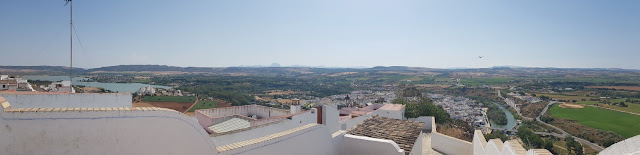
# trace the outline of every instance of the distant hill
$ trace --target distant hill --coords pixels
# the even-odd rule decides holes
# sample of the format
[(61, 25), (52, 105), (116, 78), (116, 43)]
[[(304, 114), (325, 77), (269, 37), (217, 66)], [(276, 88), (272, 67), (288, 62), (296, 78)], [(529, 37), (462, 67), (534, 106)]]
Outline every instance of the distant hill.
[[(65, 75), (69, 74), (69, 67), (61, 66), (0, 66), (0, 74), (10, 74), (31, 75), (42, 74), (53, 75)], [(76, 74), (82, 74), (86, 73), (86, 70), (82, 68), (73, 68), (73, 73)]]
[[(101, 73), (136, 72), (171, 72), (194, 73), (220, 74), (223, 75), (253, 75), (276, 76), (295, 76), (315, 74), (327, 74), (348, 72), (391, 73), (400, 73), (408, 75), (443, 74), (450, 76), (461, 77), (472, 75), (464, 72), (484, 72), (486, 77), (497, 76), (538, 76), (543, 75), (561, 77), (569, 75), (574, 75), (578, 76), (591, 75), (608, 74), (626, 72), (640, 73), (640, 70), (622, 69), (588, 68), (536, 68), (526, 67), (500, 66), (489, 68), (474, 69), (470, 68), (466, 69), (442, 69), (418, 67), (394, 66), (378, 66), (370, 68), (325, 68), (303, 67), (182, 67), (162, 65), (120, 65), (116, 66), (112, 66), (88, 69), (78, 68), (73, 69), (73, 75), (83, 75)], [(69, 71), (68, 67), (60, 66), (0, 66), (0, 74), (29, 75), (68, 75)]]

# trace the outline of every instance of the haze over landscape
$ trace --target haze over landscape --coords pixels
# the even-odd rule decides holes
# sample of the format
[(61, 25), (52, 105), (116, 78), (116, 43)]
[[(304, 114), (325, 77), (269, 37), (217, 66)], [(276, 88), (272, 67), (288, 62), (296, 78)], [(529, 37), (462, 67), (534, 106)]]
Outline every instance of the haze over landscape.
[[(378, 66), (407, 66), (441, 68), (464, 67), (485, 67), (509, 65), (531, 67), (586, 68), (617, 68), (640, 69), (638, 64), (632, 63), (640, 54), (640, 13), (638, 1), (426, 1), (422, 0), (398, 1), (328, 1), (324, 0), (296, 1), (207, 1), (203, 0), (186, 2), (141, 0), (137, 1), (76, 1), (74, 9), (74, 23), (79, 40), (74, 39), (75, 66), (85, 68), (133, 64), (155, 64), (177, 66), (215, 67), (269, 65), (274, 62), (286, 66), (369, 67)], [(0, 52), (21, 53), (13, 55), (11, 59), (0, 61), (0, 65), (35, 65), (68, 66), (69, 36), (68, 20), (69, 14), (68, 6), (55, 1), (13, 1), (0, 5)]]

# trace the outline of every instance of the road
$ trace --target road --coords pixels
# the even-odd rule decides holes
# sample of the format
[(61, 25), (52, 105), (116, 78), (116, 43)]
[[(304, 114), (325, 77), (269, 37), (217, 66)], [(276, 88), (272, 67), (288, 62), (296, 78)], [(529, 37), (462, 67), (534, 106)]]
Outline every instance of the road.
[[(543, 132), (535, 132), (536, 134), (541, 135), (550, 135), (562, 138), (564, 138), (568, 135), (570, 135), (570, 134), (563, 130), (557, 127), (547, 123), (540, 120), (540, 117), (545, 114), (548, 109), (554, 104), (560, 102), (554, 101), (550, 101), (550, 102), (541, 112), (535, 119), (537, 121), (545, 125), (555, 129), (562, 132), (562, 134), (549, 133)], [(594, 149), (594, 150), (601, 151), (605, 149), (603, 147), (591, 142), (578, 137), (572, 136), (574, 139), (584, 145), (586, 145)], [(506, 98), (502, 97), (501, 93), (498, 89), (498, 96), (504, 99)], [(524, 118), (528, 118), (523, 116), (519, 113), (517, 114), (523, 117)], [(515, 110), (518, 111), (520, 110)]]
[[(539, 122), (555, 129), (562, 132), (562, 138), (563, 138), (570, 134), (559, 128), (547, 123), (540, 120), (540, 117), (545, 114), (545, 113), (548, 109), (550, 107), (554, 104), (560, 102), (552, 101), (542, 110), (542, 112), (536, 117), (536, 121), (538, 121)], [(595, 150), (600, 151), (604, 150), (604, 148), (603, 147), (596, 144), (583, 139), (578, 137), (572, 136), (575, 140), (583, 144), (583, 145), (587, 145)], [(557, 135), (556, 137), (558, 137)]]

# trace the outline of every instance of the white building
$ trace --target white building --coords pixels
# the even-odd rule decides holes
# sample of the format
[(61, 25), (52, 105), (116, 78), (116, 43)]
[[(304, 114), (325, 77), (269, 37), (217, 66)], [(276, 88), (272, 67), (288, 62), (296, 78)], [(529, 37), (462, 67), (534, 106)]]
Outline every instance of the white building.
[(52, 82), (49, 86), (44, 89), (47, 90), (50, 92), (68, 92), (75, 93), (75, 91), (72, 87), (72, 85), (71, 81), (62, 81), (58, 82)]
[(18, 86), (18, 84), (16, 80), (12, 79), (3, 79), (5, 80), (0, 80), (0, 91), (3, 90), (13, 90), (13, 91), (17, 90)]
[(156, 92), (156, 88), (155, 88), (151, 86), (146, 86), (148, 87), (141, 87), (137, 92), (138, 94), (143, 95), (148, 95), (155, 94)]

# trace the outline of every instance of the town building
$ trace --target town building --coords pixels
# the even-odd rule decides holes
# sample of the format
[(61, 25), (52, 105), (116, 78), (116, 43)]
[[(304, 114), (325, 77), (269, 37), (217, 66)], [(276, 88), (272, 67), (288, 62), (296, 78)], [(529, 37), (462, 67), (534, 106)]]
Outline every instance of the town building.
[(75, 93), (75, 90), (73, 89), (71, 81), (61, 81), (59, 82), (52, 82), (49, 86), (44, 88), (46, 90), (50, 92), (68, 92)]
[(0, 75), (0, 91), (35, 91), (32, 87), (28, 82), (27, 80), (20, 78), (15, 78), (8, 75)]

